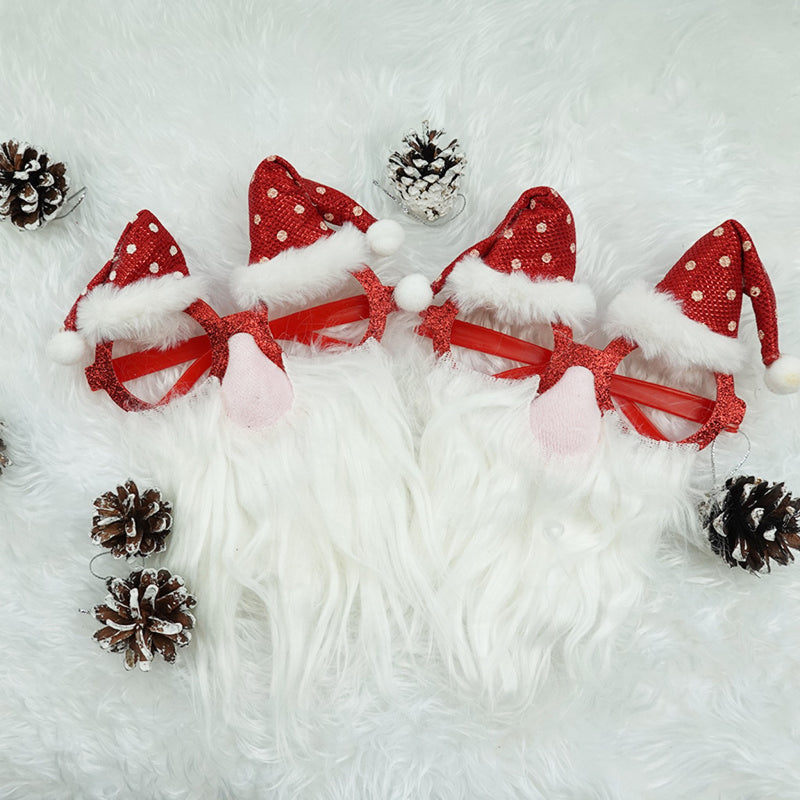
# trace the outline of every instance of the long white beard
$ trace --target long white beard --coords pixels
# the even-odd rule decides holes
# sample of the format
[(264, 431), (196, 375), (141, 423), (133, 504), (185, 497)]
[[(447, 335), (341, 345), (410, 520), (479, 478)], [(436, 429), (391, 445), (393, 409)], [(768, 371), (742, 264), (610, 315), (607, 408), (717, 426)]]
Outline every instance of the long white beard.
[(445, 625), (438, 631), (439, 644), (454, 683), (471, 697), (481, 696), (487, 704), (514, 707), (529, 703), (555, 664), (572, 675), (595, 675), (618, 642), (614, 634), (634, 614), (663, 532), (689, 526), (696, 501), (688, 483), (696, 449), (652, 442), (623, 431), (614, 413), (603, 417), (601, 444), (589, 457), (546, 460), (538, 450), (529, 426), (529, 405), (536, 393), (538, 378), (518, 382), (492, 379), (444, 359), (434, 367), (429, 377), (432, 411), (421, 441), (420, 462), (432, 499), (434, 522), (440, 533), (443, 569), (436, 582)]
[(294, 389), (294, 404), (285, 417), (265, 432), (237, 428), (224, 414), (218, 381), (209, 379), (200, 391), (159, 411), (127, 416), (140, 474), (151, 478), (174, 503), (174, 529), (161, 562), (184, 577), (197, 599), (197, 638), (191, 648), (203, 691), (226, 693), (240, 681), (269, 688), (263, 696), (284, 707), (312, 704), (315, 688), (361, 666), (380, 679), (388, 679), (394, 647), (423, 635), (420, 619), (431, 602), (419, 561), (420, 548), (410, 540), (426, 513), (426, 494), (421, 483), (408, 428), (384, 351), (372, 342), (352, 350), (309, 357), (286, 357), (286, 368)]

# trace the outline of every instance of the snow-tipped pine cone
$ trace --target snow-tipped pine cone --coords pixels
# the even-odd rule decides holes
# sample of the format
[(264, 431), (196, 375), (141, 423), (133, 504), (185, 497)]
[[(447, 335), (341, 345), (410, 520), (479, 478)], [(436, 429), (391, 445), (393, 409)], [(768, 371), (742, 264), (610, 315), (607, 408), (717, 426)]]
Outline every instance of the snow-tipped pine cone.
[(439, 220), (452, 213), (458, 194), (461, 178), (466, 162), (456, 138), (445, 144), (439, 141), (444, 134), (443, 130), (430, 129), (427, 120), (421, 132), (412, 131), (403, 138), (403, 148), (391, 154), (388, 165), (388, 177), (398, 200), (406, 211), (413, 216), (428, 222)]
[(94, 516), (91, 537), (95, 543), (109, 550), (115, 558), (140, 556), (144, 557), (163, 551), (166, 545), (166, 538), (171, 531), (172, 522), (171, 503), (162, 499), (160, 490), (152, 487), (141, 494), (133, 480), (129, 480), (122, 486), (118, 486), (115, 492), (107, 492), (93, 501), (98, 513)]
[(50, 156), (27, 143), (10, 140), (0, 144), (0, 218), (10, 218), (13, 223), (23, 229), (35, 229), (55, 217), (67, 197), (68, 181), (65, 164), (61, 162), (50, 163)]
[(94, 616), (104, 626), (93, 635), (103, 648), (113, 652), (124, 652), (124, 667), (130, 670), (137, 666), (144, 671), (149, 670), (155, 654), (160, 653), (166, 662), (173, 663), (176, 659), (176, 648), (189, 645), (196, 618), (188, 610), (196, 604), (196, 599), (187, 591), (182, 578), (165, 570), (141, 569), (133, 570), (127, 579), (112, 577), (105, 581), (109, 592), (104, 604), (93, 607)]
[(770, 571), (771, 560), (784, 566), (795, 559), (791, 549), (800, 550), (800, 502), (784, 489), (784, 483), (772, 483), (753, 476), (738, 476), (729, 479), (723, 488), (710, 498), (703, 508), (704, 523), (712, 549), (732, 567), (738, 566), (753, 572)]

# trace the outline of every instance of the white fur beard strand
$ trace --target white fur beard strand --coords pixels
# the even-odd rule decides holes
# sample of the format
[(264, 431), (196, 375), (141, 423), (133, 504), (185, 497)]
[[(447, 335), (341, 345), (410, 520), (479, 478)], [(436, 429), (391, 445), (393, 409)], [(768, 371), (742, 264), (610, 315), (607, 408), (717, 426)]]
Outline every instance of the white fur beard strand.
[(174, 503), (174, 528), (163, 562), (184, 576), (198, 600), (196, 642), (191, 645), (199, 676), (196, 688), (209, 699), (219, 692), (228, 712), (248, 714), (248, 708), (234, 709), (232, 689), (242, 682), (259, 687), (278, 715), (311, 706), (323, 685), (328, 693), (344, 673), (366, 668), (379, 683), (388, 683), (394, 650), (425, 646), (422, 610), (432, 605), (418, 558), (424, 549), (410, 541), (411, 531), (428, 528), (414, 521), (426, 515), (426, 501), (407, 428), (385, 355), (378, 345), (370, 344), (346, 352), (285, 358), (296, 402), (285, 418), (263, 433), (238, 428), (224, 416), (217, 381), (209, 380), (203, 390), (160, 411), (128, 416), (138, 464)]
[(492, 379), (444, 359), (433, 371), (429, 382), (434, 410), (421, 442), (420, 462), (432, 497), (434, 520), (440, 534), (444, 571), (437, 581), (439, 606), (447, 625), (438, 631), (439, 646), (454, 683), (469, 697), (479, 696), (490, 707), (512, 709), (529, 704), (545, 681), (554, 662), (574, 677), (596, 676), (620, 642), (618, 635), (634, 619), (663, 531), (684, 528), (694, 509), (695, 500), (688, 483), (696, 449), (648, 442), (622, 430), (614, 414), (604, 416), (600, 448), (584, 460), (544, 462), (528, 427), (529, 402), (536, 394), (537, 378), (516, 382)]

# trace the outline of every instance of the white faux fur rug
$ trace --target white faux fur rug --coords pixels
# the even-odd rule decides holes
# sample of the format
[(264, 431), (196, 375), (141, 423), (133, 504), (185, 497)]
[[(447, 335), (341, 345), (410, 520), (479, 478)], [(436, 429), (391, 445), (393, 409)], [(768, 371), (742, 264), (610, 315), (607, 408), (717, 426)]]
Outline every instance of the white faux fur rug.
[[(536, 378), (511, 385), (433, 361), (429, 342), (413, 339), (411, 316), (395, 314), (383, 343), (340, 354), (286, 356), (298, 401), (285, 427), (255, 439), (225, 427), (212, 386), (156, 415), (127, 414), (86, 384), (81, 368), (51, 364), (44, 349), (83, 287), (109, 258), (126, 222), (149, 207), (176, 238), (219, 313), (233, 312), (229, 277), (248, 257), (247, 191), (250, 174), (270, 152), (285, 156), (301, 174), (348, 192), (376, 216), (398, 219), (407, 233), (403, 252), (374, 264), (385, 285), (417, 270), (432, 280), (461, 251), (489, 234), (524, 188), (557, 187), (576, 216), (578, 277), (594, 289), (600, 311), (635, 278), (654, 284), (695, 240), (729, 217), (742, 221), (752, 236), (776, 289), (783, 350), (800, 354), (800, 163), (797, 146), (800, 9), (788, 3), (487, 0), (480, 2), (196, 2), (192, 4), (55, 2), (40, 7), (0, 0), (0, 138), (33, 142), (67, 164), (73, 187), (86, 186), (86, 199), (72, 215), (31, 233), (0, 224), (0, 299), (3, 308), (0, 409), (11, 465), (0, 477), (0, 798), (254, 798), (495, 800), (499, 798), (800, 799), (800, 624), (800, 562), (757, 576), (729, 567), (704, 545), (691, 509), (711, 483), (710, 454), (631, 448), (608, 419), (605, 449), (583, 475), (544, 466), (520, 444), (519, 417), (536, 392)], [(160, 561), (184, 575), (198, 598), (196, 637), (171, 667), (158, 658), (149, 673), (123, 670), (121, 655), (103, 652), (91, 637), (99, 625), (80, 611), (102, 602), (106, 587), (90, 573), (92, 500), (127, 479), (160, 487), (175, 507), (174, 541)], [(800, 399), (766, 391), (752, 310), (746, 302), (740, 330), (749, 362), (734, 378), (748, 409), (740, 436), (722, 434), (716, 449), (717, 477), (739, 468), (800, 491)], [(439, 228), (406, 218), (373, 183), (405, 133), (427, 119), (460, 140), (468, 158), (464, 213)], [(97, 560), (101, 575), (120, 567)]]

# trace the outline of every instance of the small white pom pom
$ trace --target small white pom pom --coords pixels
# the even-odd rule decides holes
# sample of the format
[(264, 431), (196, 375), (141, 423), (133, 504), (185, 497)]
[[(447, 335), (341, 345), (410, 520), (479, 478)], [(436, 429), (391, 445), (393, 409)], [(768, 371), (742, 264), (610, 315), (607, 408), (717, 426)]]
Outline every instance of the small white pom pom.
[(64, 330), (52, 337), (46, 347), (47, 354), (51, 360), (65, 365), (74, 364), (87, 359), (89, 355), (89, 346), (85, 339), (77, 332)]
[(765, 383), (771, 391), (781, 394), (788, 394), (800, 390), (800, 358), (790, 355), (782, 355), (779, 359), (768, 366), (765, 375)]
[(433, 292), (427, 279), (422, 274), (412, 274), (404, 277), (398, 282), (394, 290), (394, 299), (400, 309), (412, 313), (420, 313), (429, 306), (433, 298)]
[(367, 242), (370, 248), (375, 254), (383, 256), (390, 255), (397, 251), (403, 243), (405, 237), (405, 233), (403, 229), (398, 223), (393, 220), (387, 219), (379, 219), (367, 229), (366, 236)]

